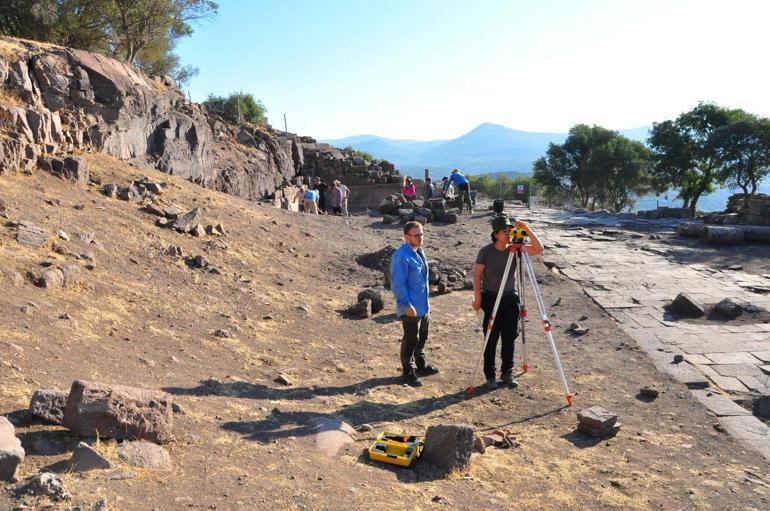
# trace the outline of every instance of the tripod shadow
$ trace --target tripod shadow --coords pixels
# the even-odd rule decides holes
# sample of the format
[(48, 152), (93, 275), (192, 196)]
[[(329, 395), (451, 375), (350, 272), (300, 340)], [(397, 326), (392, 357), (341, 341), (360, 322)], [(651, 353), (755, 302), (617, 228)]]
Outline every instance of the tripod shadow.
[(544, 412), (519, 419), (515, 420), (502, 424), (490, 427), (480, 430), (481, 432), (486, 431), (492, 431), (515, 425), (522, 424), (538, 419), (550, 416), (551, 415), (562, 412), (564, 410), (569, 408), (566, 404), (557, 408)]

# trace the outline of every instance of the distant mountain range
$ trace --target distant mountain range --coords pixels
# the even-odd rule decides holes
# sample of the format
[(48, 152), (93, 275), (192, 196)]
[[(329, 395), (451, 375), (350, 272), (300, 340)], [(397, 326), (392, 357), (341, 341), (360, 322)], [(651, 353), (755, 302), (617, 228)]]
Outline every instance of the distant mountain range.
[[(497, 172), (530, 173), (533, 161), (544, 155), (549, 143), (564, 143), (567, 133), (549, 133), (529, 132), (511, 129), (501, 125), (484, 123), (456, 139), (423, 141), (404, 139), (392, 139), (371, 135), (359, 135), (339, 139), (322, 141), (338, 147), (350, 146), (357, 150), (365, 151), (380, 159), (384, 159), (393, 163), (404, 172), (416, 174), (426, 167), (437, 173), (445, 173), (456, 167), (470, 175)], [(643, 140), (647, 138), (650, 126), (618, 131), (632, 140)]]

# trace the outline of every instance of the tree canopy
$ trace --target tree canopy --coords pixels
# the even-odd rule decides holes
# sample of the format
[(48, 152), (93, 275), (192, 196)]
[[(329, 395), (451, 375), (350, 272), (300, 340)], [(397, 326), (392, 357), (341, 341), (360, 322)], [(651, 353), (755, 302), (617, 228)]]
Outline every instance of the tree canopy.
[(233, 93), (226, 97), (218, 96), (211, 94), (203, 103), (208, 110), (219, 115), (226, 120), (233, 122), (246, 122), (254, 124), (265, 124), (267, 120), (266, 116), (267, 110), (261, 101), (254, 98), (252, 94)]
[(193, 33), (192, 23), (215, 15), (219, 5), (211, 0), (5, 0), (0, 10), (0, 34), (39, 40), (106, 54), (136, 66), (150, 74), (169, 74), (182, 84), (197, 73), (197, 68), (180, 64), (178, 55), (174, 52), (177, 40)]
[(549, 144), (546, 155), (533, 163), (533, 176), (536, 182), (545, 188), (547, 196), (562, 195), (575, 198), (582, 207), (594, 209), (598, 206), (619, 211), (634, 204), (637, 196), (646, 193), (649, 189), (650, 152), (642, 143), (630, 140), (616, 132), (600, 127), (580, 124), (572, 127), (564, 144)]

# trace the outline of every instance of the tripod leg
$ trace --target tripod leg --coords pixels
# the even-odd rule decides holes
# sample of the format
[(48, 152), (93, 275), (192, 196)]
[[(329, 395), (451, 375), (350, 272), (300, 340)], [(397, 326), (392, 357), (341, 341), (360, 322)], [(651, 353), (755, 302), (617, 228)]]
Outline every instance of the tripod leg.
[(527, 314), (526, 305), (524, 280), (523, 257), (520, 252), (518, 255), (518, 280), (517, 284), (519, 293), (519, 325), (521, 336), (521, 340), (523, 360), (522, 369), (524, 373), (528, 372), (528, 357), (526, 337), (526, 328), (525, 323)]
[(526, 252), (522, 252), (522, 254), (529, 278), (543, 322), (543, 327), (553, 353), (556, 366), (560, 376), (568, 405), (572, 406), (573, 395), (571, 394), (567, 380), (563, 368), (555, 341), (553, 337), (552, 330), (541, 294), (536, 279), (534, 270), (532, 265), (531, 260)]
[[(479, 368), (483, 362), (484, 355), (494, 324), (495, 319), (500, 303), (514, 257), (514, 253), (510, 251), (503, 274), (500, 288), (498, 291), (497, 295), (485, 334), (484, 343), (480, 358), (475, 370), (472, 375), (472, 378), (475, 378)], [(472, 380), (470, 385), (466, 388), (466, 394), (470, 396), (473, 392)]]

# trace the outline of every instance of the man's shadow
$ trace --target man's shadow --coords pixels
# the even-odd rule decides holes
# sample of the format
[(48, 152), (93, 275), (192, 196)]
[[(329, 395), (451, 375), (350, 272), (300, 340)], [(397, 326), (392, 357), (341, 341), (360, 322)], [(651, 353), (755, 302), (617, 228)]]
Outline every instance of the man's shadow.
[(358, 394), (377, 387), (400, 384), (401, 376), (390, 376), (388, 377), (376, 377), (356, 383), (340, 386), (325, 386), (273, 388), (263, 384), (238, 381), (222, 381), (215, 379), (203, 380), (199, 386), (191, 388), (173, 387), (167, 387), (162, 390), (173, 395), (205, 396), (210, 395), (265, 400), (307, 400), (322, 396), (332, 396), (348, 394)]
[(344, 406), (335, 412), (329, 413), (302, 411), (292, 411), (284, 412), (276, 409), (268, 416), (260, 420), (252, 421), (233, 421), (222, 424), (221, 428), (239, 433), (251, 440), (265, 443), (282, 438), (307, 436), (315, 433), (317, 424), (320, 419), (332, 417), (354, 424), (397, 422), (428, 414), (485, 394), (487, 389), (479, 389), (470, 396), (463, 390), (436, 398), (428, 397), (402, 404), (382, 403), (363, 400)]

